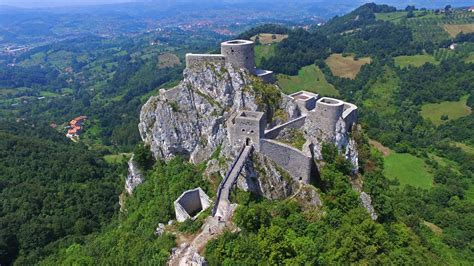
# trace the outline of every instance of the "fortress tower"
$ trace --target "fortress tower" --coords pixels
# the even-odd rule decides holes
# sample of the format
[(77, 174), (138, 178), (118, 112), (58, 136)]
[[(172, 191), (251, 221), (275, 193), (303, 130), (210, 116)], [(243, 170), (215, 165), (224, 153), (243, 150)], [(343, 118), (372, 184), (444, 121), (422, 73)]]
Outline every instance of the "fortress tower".
[(254, 52), (254, 42), (247, 40), (229, 40), (221, 43), (221, 54), (194, 54), (190, 53), (186, 54), (186, 68), (190, 69), (194, 68), (198, 68), (209, 63), (216, 64), (230, 64), (235, 68), (248, 70), (251, 74), (260, 78), (265, 82), (270, 83), (274, 82), (273, 72), (268, 70), (257, 69), (255, 65)]
[(254, 50), (254, 42), (246, 40), (230, 40), (232, 41), (221, 42), (221, 54), (225, 56), (227, 62), (236, 68), (244, 68), (248, 70), (252, 73), (256, 72), (255, 71)]
[(333, 98), (323, 97), (316, 102), (316, 107), (313, 111), (308, 113), (308, 118), (312, 120), (320, 129), (326, 132), (335, 132), (336, 128), (336, 125), (338, 121), (342, 116), (344, 109), (344, 102)]
[(243, 145), (253, 145), (256, 151), (260, 151), (260, 141), (264, 136), (264, 131), (266, 126), (266, 122), (265, 113), (261, 112), (247, 111), (240, 111), (239, 113), (230, 119), (229, 118), (228, 124), (229, 138), (232, 145), (236, 147)]

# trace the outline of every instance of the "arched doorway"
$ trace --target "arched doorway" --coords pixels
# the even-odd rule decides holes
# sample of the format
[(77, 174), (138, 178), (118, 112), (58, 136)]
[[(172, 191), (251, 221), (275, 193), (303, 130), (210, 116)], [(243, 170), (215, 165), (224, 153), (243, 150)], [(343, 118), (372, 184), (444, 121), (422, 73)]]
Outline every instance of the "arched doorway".
[(245, 144), (246, 146), (250, 146), (251, 142), (250, 138), (246, 138)]

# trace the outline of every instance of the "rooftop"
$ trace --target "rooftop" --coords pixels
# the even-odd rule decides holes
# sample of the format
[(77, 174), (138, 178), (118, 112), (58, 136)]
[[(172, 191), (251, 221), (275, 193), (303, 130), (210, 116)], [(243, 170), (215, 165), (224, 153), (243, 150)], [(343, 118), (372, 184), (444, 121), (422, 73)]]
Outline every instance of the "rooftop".
[(229, 40), (231, 41), (226, 41), (221, 43), (221, 45), (235, 46), (238, 45), (249, 45), (254, 43), (253, 41), (245, 40)]

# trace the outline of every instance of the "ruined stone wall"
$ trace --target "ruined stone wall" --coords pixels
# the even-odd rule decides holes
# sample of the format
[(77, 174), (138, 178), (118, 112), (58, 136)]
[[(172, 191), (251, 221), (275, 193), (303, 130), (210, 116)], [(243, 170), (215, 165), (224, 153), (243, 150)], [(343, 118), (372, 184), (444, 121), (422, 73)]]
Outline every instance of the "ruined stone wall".
[(265, 138), (268, 139), (275, 139), (283, 129), (288, 128), (294, 128), (298, 129), (303, 127), (305, 122), (306, 116), (302, 116), (295, 119), (275, 127), (265, 132)]
[(357, 121), (358, 117), (357, 106), (354, 105), (349, 103), (344, 103), (344, 111), (342, 115), (342, 117), (344, 120), (346, 124), (347, 130), (349, 130)]
[(221, 64), (225, 63), (225, 58), (226, 57), (221, 54), (193, 54), (190, 53), (186, 54), (186, 68), (190, 69), (192, 68), (199, 67), (206, 63), (210, 63), (217, 64), (221, 63)]
[(310, 183), (311, 177), (316, 171), (316, 167), (312, 157), (305, 154), (297, 149), (290, 146), (273, 140), (267, 139), (262, 139), (260, 142), (260, 153), (273, 161), (280, 167), (287, 171), (290, 175), (295, 181), (301, 181), (305, 183)]
[(252, 41), (242, 40), (234, 40), (221, 43), (221, 54), (226, 57), (226, 62), (237, 68), (244, 68), (254, 72), (255, 67), (254, 54), (254, 44)]
[(189, 190), (182, 193), (180, 197), (174, 202), (175, 211), (177, 220), (181, 222), (187, 219), (194, 218), (197, 214), (206, 209), (210, 206), (210, 200), (208, 196), (204, 192), (200, 187), (195, 189)]

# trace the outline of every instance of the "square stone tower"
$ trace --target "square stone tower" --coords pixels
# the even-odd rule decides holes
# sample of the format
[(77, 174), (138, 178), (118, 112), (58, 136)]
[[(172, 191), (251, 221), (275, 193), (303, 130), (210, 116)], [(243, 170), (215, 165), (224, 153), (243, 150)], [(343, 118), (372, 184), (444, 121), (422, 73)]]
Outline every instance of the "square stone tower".
[(266, 126), (266, 122), (265, 113), (261, 112), (249, 111), (241, 111), (229, 120), (228, 125), (228, 129), (229, 139), (232, 145), (237, 148), (243, 145), (252, 145), (256, 151), (260, 151), (260, 141), (264, 136), (264, 131)]

